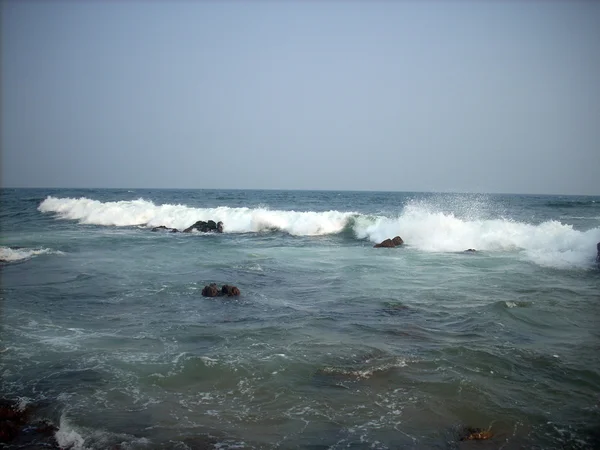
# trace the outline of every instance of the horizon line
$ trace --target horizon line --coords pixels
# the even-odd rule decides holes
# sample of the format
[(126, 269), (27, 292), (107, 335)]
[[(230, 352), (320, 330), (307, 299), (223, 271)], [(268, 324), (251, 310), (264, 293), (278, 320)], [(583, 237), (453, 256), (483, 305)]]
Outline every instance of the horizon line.
[(234, 191), (284, 191), (307, 192), (362, 192), (385, 193), (415, 193), (438, 194), (488, 195), (512, 195), (535, 196), (579, 196), (600, 197), (600, 194), (579, 194), (553, 193), (501, 192), (487, 192), (440, 190), (388, 190), (366, 189), (316, 189), (294, 188), (189, 188), (181, 188), (175, 187), (171, 188), (143, 187), (59, 187), (37, 186), (20, 187), (14, 186), (0, 186), (0, 189), (43, 189), (66, 190), (160, 190), (199, 191), (203, 190), (207, 191), (211, 190)]

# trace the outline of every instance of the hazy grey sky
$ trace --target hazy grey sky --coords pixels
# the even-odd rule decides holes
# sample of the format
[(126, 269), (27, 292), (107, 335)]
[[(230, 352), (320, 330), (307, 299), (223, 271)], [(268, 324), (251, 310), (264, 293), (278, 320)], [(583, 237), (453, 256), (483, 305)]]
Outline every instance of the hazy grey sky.
[(515, 2), (300, 1), (62, 2), (2, 1), (2, 53), (2, 186), (328, 189), (600, 194), (600, 2)]

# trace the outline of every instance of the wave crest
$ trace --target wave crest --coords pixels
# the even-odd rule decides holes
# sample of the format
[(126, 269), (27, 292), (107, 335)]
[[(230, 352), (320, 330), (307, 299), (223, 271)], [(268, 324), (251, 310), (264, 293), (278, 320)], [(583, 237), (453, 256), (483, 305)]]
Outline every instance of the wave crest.
[(16, 262), (26, 260), (38, 255), (45, 254), (63, 254), (63, 252), (46, 248), (33, 249), (14, 247), (0, 247), (0, 262)]
[(272, 210), (265, 207), (254, 208), (238, 207), (197, 208), (170, 204), (156, 205), (152, 202), (141, 199), (130, 201), (102, 202), (85, 198), (57, 198), (49, 196), (37, 207), (41, 212), (57, 214), (60, 219), (76, 220), (81, 223), (109, 226), (130, 226), (141, 225), (151, 227), (163, 225), (172, 228), (184, 229), (199, 220), (223, 221), (225, 233), (246, 233), (276, 230), (299, 236), (311, 236), (335, 234), (349, 238), (363, 239), (375, 243), (397, 235), (401, 236), (408, 246), (427, 252), (460, 252), (470, 248), (485, 252), (519, 252), (527, 259), (544, 266), (563, 268), (576, 267), (590, 267), (596, 254), (596, 244), (600, 239), (600, 228), (583, 231), (575, 230), (573, 226), (552, 220), (537, 225), (520, 222), (505, 218), (491, 218), (489, 211), (481, 213), (487, 218), (477, 218), (477, 207), (468, 208), (461, 217), (441, 205), (414, 202), (406, 205), (397, 216), (371, 215), (331, 210), (326, 212)]
[(134, 226), (139, 225), (154, 227), (162, 225), (172, 228), (184, 229), (199, 220), (209, 220), (222, 221), (224, 225), (224, 232), (237, 233), (279, 230), (294, 235), (318, 235), (335, 234), (341, 232), (349, 220), (355, 213), (350, 212), (328, 211), (324, 212), (271, 210), (267, 208), (228, 207), (206, 208), (195, 208), (182, 205), (174, 205), (170, 204), (156, 205), (152, 202), (141, 199), (130, 201), (102, 202), (85, 198), (74, 199), (70, 198), (57, 198), (50, 196), (39, 204), (38, 211), (56, 213), (60, 219), (76, 220), (80, 223), (108, 226)]

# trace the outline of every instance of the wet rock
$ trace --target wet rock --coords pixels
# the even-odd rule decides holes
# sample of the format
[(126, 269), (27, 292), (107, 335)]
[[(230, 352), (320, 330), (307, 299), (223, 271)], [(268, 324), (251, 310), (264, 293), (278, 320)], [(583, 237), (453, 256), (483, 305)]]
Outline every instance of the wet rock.
[(395, 247), (391, 239), (387, 239), (378, 244), (374, 245), (374, 248), (391, 248)]
[(483, 440), (492, 439), (493, 435), (490, 430), (484, 430), (480, 428), (465, 427), (460, 433), (459, 439), (462, 441), (473, 440)]
[(220, 292), (216, 284), (212, 283), (213, 284), (207, 285), (205, 286), (202, 291), (202, 296), (211, 297), (215, 297), (219, 296)]
[(224, 284), (221, 291), (222, 295), (231, 296), (238, 296), (241, 294), (239, 289), (235, 286), (225, 285)]
[(468, 248), (470, 249), (467, 249), (463, 252), (466, 253), (472, 253), (476, 252), (476, 250), (472, 248)]
[(374, 245), (374, 248), (394, 248), (394, 247), (402, 245), (404, 242), (400, 236), (397, 236), (392, 239), (387, 239), (378, 244)]
[(167, 230), (172, 233), (175, 233), (179, 231), (177, 228), (170, 228), (163, 225), (160, 226), (152, 228), (151, 232), (157, 232), (163, 230), (167, 231)]
[(404, 243), (403, 239), (399, 236), (395, 236), (392, 240), (392, 242), (395, 246), (399, 246), (403, 244)]
[(208, 222), (202, 221), (198, 221), (189, 227), (182, 231), (185, 233), (189, 233), (194, 229), (204, 233), (212, 232), (223, 233), (223, 222), (216, 222), (212, 220), (206, 221)]
[(0, 448), (4, 448), (4, 444), (10, 444), (11, 448), (45, 448), (58, 449), (59, 447), (54, 436), (57, 428), (48, 421), (31, 422), (32, 411), (32, 407), (28, 406), (23, 408), (15, 401), (4, 399), (0, 399)]
[(23, 409), (19, 408), (18, 403), (14, 401), (5, 399), (0, 399), (0, 421), (10, 421), (19, 423), (23, 423), (27, 421), (30, 412), (28, 408)]
[(224, 284), (220, 290), (215, 283), (211, 283), (211, 284), (204, 287), (202, 291), (202, 295), (207, 297), (228, 296), (239, 296), (241, 293), (239, 289), (236, 286)]

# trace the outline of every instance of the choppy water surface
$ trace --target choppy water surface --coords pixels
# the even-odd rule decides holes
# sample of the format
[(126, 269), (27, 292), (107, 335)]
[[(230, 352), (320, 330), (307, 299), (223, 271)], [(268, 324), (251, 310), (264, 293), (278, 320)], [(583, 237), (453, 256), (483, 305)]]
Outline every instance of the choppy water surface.
[[(40, 405), (41, 412), (59, 426), (56, 438), (66, 448), (396, 448), (596, 448), (600, 443), (600, 273), (594, 261), (600, 234), (600, 197), (517, 196), (354, 192), (85, 190), (3, 190), (1, 217), (1, 308), (0, 389), (2, 396)], [(179, 228), (207, 219), (224, 221), (224, 234), (152, 233), (149, 228), (160, 225)], [(204, 298), (199, 293), (210, 282), (235, 284), (243, 292), (239, 298)], [(495, 435), (490, 441), (462, 442), (458, 438), (463, 425), (488, 429)], [(399, 234), (406, 241), (402, 248), (375, 249), (372, 244)]]

